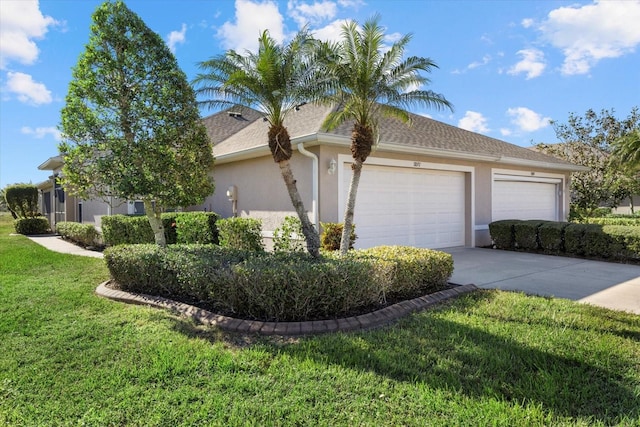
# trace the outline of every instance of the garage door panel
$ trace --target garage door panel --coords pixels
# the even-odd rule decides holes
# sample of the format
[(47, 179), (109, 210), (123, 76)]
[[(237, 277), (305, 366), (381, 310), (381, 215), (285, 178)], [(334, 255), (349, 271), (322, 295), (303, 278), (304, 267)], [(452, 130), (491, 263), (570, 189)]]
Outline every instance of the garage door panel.
[(492, 202), (492, 221), (507, 219), (530, 219), (557, 220), (557, 209), (558, 203), (557, 188), (555, 183), (543, 182), (519, 181), (498, 180), (494, 182)]
[[(379, 245), (408, 245), (421, 247), (440, 248), (464, 245), (465, 237), (464, 233), (465, 223), (464, 173), (457, 172), (364, 165), (357, 194), (354, 220), (357, 236), (356, 247), (369, 247)], [(342, 201), (346, 200), (351, 174), (350, 166), (346, 165), (343, 184), (344, 192)]]

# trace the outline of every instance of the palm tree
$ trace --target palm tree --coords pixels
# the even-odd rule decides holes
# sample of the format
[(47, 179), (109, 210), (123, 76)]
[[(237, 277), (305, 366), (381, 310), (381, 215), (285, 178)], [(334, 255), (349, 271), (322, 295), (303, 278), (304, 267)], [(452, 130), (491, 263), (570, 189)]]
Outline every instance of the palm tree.
[(237, 105), (254, 108), (262, 112), (269, 123), (268, 144), (274, 160), (278, 164), (292, 203), (302, 224), (302, 231), (306, 241), (307, 249), (312, 256), (319, 257), (319, 237), (306, 212), (293, 175), (289, 161), (292, 155), (292, 147), (289, 133), (284, 124), (285, 117), (298, 105), (308, 100), (310, 90), (314, 81), (316, 67), (310, 62), (308, 53), (314, 44), (306, 29), (302, 29), (287, 45), (280, 45), (265, 31), (259, 36), (259, 47), (257, 53), (247, 52), (244, 56), (232, 50), (199, 64), (204, 73), (199, 74), (194, 81), (198, 94), (213, 98), (202, 102), (205, 106), (214, 107)]
[(356, 195), (363, 165), (378, 139), (379, 127), (378, 120), (382, 117), (389, 117), (410, 124), (410, 116), (406, 108), (413, 105), (419, 105), (439, 109), (448, 108), (452, 110), (452, 105), (442, 95), (429, 90), (420, 90), (422, 86), (430, 83), (429, 79), (421, 75), (420, 71), (429, 72), (437, 66), (431, 59), (413, 56), (403, 60), (404, 49), (411, 39), (411, 34), (405, 35), (387, 49), (384, 43), (384, 30), (379, 24), (379, 15), (374, 15), (360, 29), (356, 21), (346, 22), (342, 28), (341, 40), (337, 43), (321, 43), (317, 53), (324, 58), (324, 64), (335, 83), (331, 89), (325, 92), (320, 101), (332, 103), (339, 106), (327, 116), (323, 126), (330, 131), (349, 119), (354, 121), (351, 142), (351, 151), (354, 161), (352, 165), (352, 176), (348, 194), (344, 217), (344, 224), (340, 251), (343, 256), (348, 251), (353, 220)]
[(613, 143), (613, 153), (619, 160), (622, 164), (635, 170), (640, 171), (640, 129), (633, 129)]

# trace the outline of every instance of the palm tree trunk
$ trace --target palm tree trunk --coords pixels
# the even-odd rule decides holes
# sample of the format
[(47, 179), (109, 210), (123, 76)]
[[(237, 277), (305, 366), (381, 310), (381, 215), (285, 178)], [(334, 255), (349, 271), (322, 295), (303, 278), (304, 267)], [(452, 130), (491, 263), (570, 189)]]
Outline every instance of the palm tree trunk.
[(353, 221), (356, 197), (363, 165), (363, 161), (356, 158), (352, 166), (352, 175), (348, 194), (343, 223), (343, 228), (340, 246), (340, 254), (343, 256), (347, 254), (350, 244), (350, 238), (353, 225)]
[(162, 247), (166, 247), (166, 240), (164, 231), (164, 227), (162, 223), (160, 209), (155, 209), (151, 200), (149, 199), (143, 199), (144, 206), (145, 208), (145, 212), (151, 226), (151, 228), (154, 234), (155, 242), (158, 246)]
[(301, 222), (302, 228), (302, 232), (305, 238), (308, 252), (316, 259), (320, 256), (319, 250), (320, 244), (318, 232), (311, 223), (308, 216), (301, 198), (288, 160), (283, 160), (277, 163), (281, 169), (281, 173), (284, 180), (292, 203)]

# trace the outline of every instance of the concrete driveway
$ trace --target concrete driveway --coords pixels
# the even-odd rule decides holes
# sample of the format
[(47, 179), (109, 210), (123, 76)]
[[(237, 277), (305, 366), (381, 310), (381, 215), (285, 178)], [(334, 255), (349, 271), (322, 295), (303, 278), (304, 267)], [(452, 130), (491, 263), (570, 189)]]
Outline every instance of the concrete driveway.
[(478, 248), (452, 248), (444, 251), (452, 254), (454, 259), (454, 272), (450, 282), (458, 284), (474, 284), (480, 288), (524, 291), (528, 294), (565, 298), (608, 308), (640, 314), (640, 266), (587, 260), (582, 259)]

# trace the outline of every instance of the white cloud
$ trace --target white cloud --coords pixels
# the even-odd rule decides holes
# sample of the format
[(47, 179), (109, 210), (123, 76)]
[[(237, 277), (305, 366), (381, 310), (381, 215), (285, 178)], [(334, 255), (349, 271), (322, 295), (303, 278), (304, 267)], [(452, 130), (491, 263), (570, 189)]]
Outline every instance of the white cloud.
[(523, 107), (519, 107), (515, 108), (509, 108), (506, 113), (513, 118), (511, 122), (518, 127), (521, 131), (532, 132), (549, 126), (550, 122), (550, 117), (544, 117), (530, 109)]
[(466, 111), (465, 116), (459, 120), (458, 125), (460, 128), (474, 132), (485, 133), (490, 130), (487, 126), (487, 120), (481, 113), (472, 111)]
[(491, 60), (491, 56), (489, 55), (484, 55), (482, 59), (482, 61), (476, 61), (471, 63), (466, 67), (469, 69), (474, 69), (488, 64)]
[(324, 21), (333, 19), (337, 13), (337, 4), (333, 1), (324, 0), (322, 1), (315, 1), (312, 3), (307, 3), (296, 0), (290, 0), (287, 5), (288, 15), (301, 27), (307, 24), (313, 25), (317, 25)]
[(167, 37), (167, 43), (172, 53), (175, 53), (177, 44), (183, 44), (186, 40), (186, 34), (187, 26), (183, 23), (180, 31), (171, 31)]
[(507, 72), (512, 75), (517, 75), (522, 73), (526, 73), (526, 79), (531, 79), (540, 76), (544, 70), (546, 66), (544, 59), (544, 53), (537, 49), (532, 48), (530, 49), (524, 49), (517, 52), (523, 59), (511, 67)]
[(268, 30), (270, 35), (276, 42), (281, 43), (285, 38), (283, 18), (278, 9), (277, 3), (271, 0), (266, 0), (259, 2), (247, 0), (236, 0), (235, 5), (236, 12), (235, 17), (235, 23), (227, 21), (218, 29), (217, 36), (222, 39), (222, 44), (225, 49), (233, 49), (241, 53), (247, 50), (255, 52), (258, 46), (258, 39), (262, 31)]
[(500, 131), (501, 135), (504, 136), (509, 136), (513, 133), (512, 132), (510, 129), (506, 128), (501, 128)]
[(539, 27), (545, 40), (555, 47), (562, 50), (565, 56), (561, 71), (566, 75), (585, 74), (602, 59), (618, 57), (633, 52), (640, 42), (640, 0), (616, 1), (595, 1), (590, 5), (561, 7), (550, 12), (547, 19)]
[(312, 31), (314, 37), (321, 40), (326, 41), (338, 42), (341, 39), (342, 27), (348, 20), (337, 20), (332, 22), (326, 26), (322, 28), (318, 29)]
[(50, 135), (56, 140), (61, 141), (61, 132), (54, 127), (41, 127), (33, 128), (26, 126), (21, 128), (21, 133), (29, 135), (33, 135), (36, 139), (43, 139), (46, 135)]
[(51, 93), (43, 83), (35, 82), (31, 75), (19, 72), (7, 72), (7, 82), (4, 88), (7, 91), (16, 95), (19, 101), (25, 103), (38, 105), (52, 103), (52, 98)]
[(533, 19), (528, 18), (521, 20), (521, 25), (525, 28), (529, 28), (533, 26), (534, 22)]
[(3, 1), (0, 17), (0, 69), (5, 69), (10, 61), (14, 60), (26, 65), (33, 64), (38, 58), (39, 50), (34, 40), (42, 39), (50, 26), (59, 24), (55, 19), (49, 16), (43, 16), (40, 10), (38, 1), (26, 0), (22, 1)]

